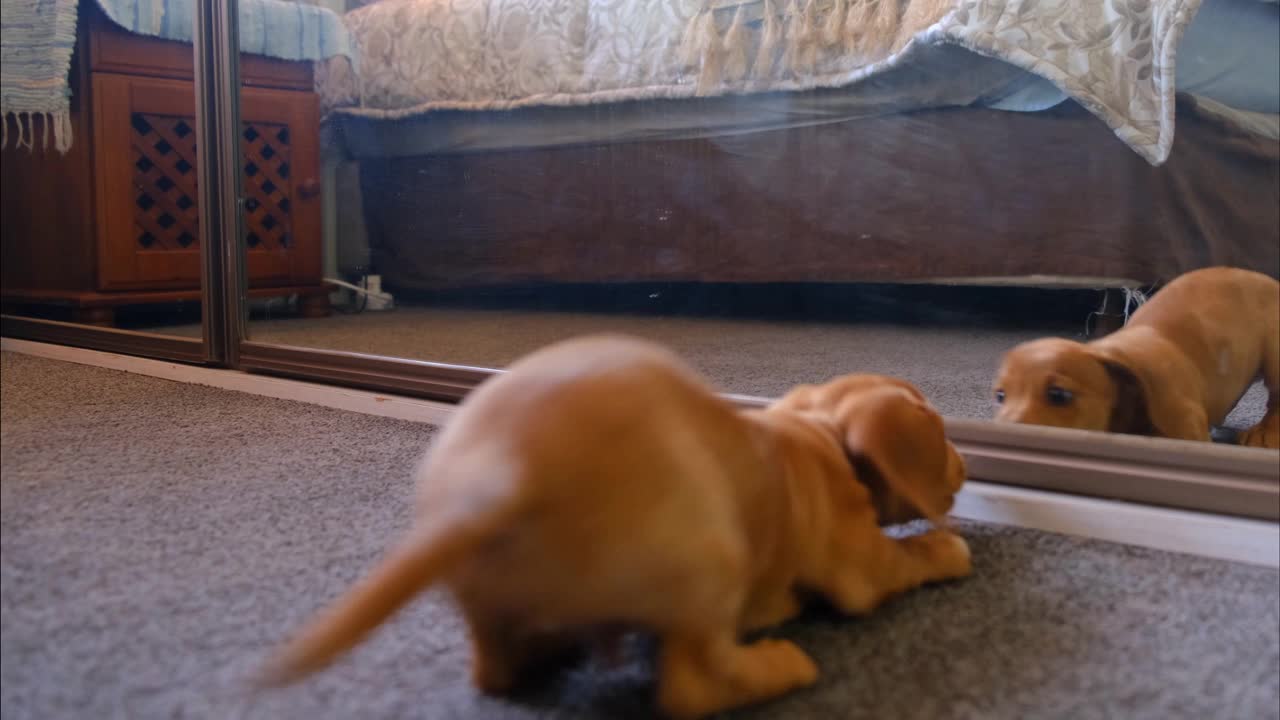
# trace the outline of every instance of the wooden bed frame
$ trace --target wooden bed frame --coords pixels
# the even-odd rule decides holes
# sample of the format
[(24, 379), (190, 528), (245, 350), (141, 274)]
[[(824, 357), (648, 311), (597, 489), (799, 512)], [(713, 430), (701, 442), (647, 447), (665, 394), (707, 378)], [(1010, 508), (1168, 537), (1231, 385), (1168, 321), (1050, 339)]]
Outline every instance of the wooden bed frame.
[(1212, 265), (1234, 265), (1280, 275), (1280, 151), (1276, 142), (1245, 134), (1180, 97), (1176, 141), (1168, 163), (1154, 168), (1116, 139), (1107, 126), (1071, 101), (1039, 114), (971, 108), (928, 111), (725, 137), (384, 159), (361, 159), (362, 192), (374, 265), (391, 289), (430, 290), (529, 283), (688, 282), (774, 283), (779, 282), (893, 283), (968, 278), (1098, 278), (1152, 286), (1189, 270)]

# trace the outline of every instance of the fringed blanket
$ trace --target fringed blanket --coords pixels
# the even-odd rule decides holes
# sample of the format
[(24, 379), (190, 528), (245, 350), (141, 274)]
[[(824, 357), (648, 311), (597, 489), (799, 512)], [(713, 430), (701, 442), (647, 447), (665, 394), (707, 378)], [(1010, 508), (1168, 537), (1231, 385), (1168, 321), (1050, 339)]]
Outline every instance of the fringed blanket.
[(1107, 123), (1123, 141), (1154, 165), (1167, 159), (1174, 131), (1174, 61), (1181, 34), (1198, 9), (1200, 0), (385, 0), (347, 14), (344, 18), (359, 48), (362, 71), (358, 74), (339, 59), (317, 75), (325, 108), (351, 115), (395, 119), (443, 109), (488, 110), (841, 87), (910, 60), (919, 44), (957, 44), (1048, 78)]
[(69, 111), (70, 93), (67, 80), (76, 37), (77, 0), (3, 0), (3, 17), (0, 25), (0, 149), (7, 147), (11, 133), (18, 148), (33, 148), (39, 130), (46, 148), (51, 142), (61, 153), (69, 149), (72, 136)]
[[(69, 71), (76, 35), (78, 0), (4, 0), (3, 23), (0, 27), (0, 118), (4, 129), (0, 148), (8, 147), (11, 134), (16, 147), (32, 149), (39, 143), (66, 152), (71, 146)], [(241, 0), (239, 30), (241, 52), (292, 60), (318, 60), (340, 55), (355, 60), (348, 33), (338, 16), (327, 9), (289, 0)], [(112, 20), (130, 32), (190, 43), (196, 0), (95, 0)]]

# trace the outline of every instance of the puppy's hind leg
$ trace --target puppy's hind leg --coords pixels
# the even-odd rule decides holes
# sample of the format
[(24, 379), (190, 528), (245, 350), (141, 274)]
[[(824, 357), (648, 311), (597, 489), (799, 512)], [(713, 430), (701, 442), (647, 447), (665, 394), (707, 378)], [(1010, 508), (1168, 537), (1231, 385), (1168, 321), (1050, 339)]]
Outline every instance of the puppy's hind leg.
[(528, 687), (583, 656), (583, 648), (572, 635), (533, 634), (509, 617), (463, 604), (462, 610), (468, 626), (472, 652), (472, 680), (475, 687), (486, 694), (506, 695)]
[(663, 635), (659, 691), (659, 706), (669, 717), (681, 719), (701, 718), (711, 714), (775, 698), (816, 682), (818, 675), (817, 666), (797, 645), (787, 640), (765, 639), (744, 646), (736, 640), (736, 627), (728, 625), (720, 629), (691, 632), (670, 632)]
[(1280, 330), (1273, 329), (1265, 349), (1262, 372), (1264, 383), (1268, 390), (1269, 395), (1266, 413), (1260, 422), (1242, 434), (1239, 439), (1240, 445), (1275, 449), (1280, 448)]
[(690, 585), (671, 599), (678, 611), (668, 616), (656, 628), (662, 644), (659, 669), (658, 705), (663, 713), (674, 718), (696, 718), (771, 699), (817, 682), (817, 667), (805, 653), (790, 641), (767, 639), (744, 645), (738, 639), (746, 598), (739, 566), (731, 562), (720, 568), (724, 575), (703, 567), (697, 585)]
[(511, 633), (512, 627), (508, 624), (499, 622), (483, 613), (463, 611), (467, 621), (472, 652), (472, 681), (477, 689), (488, 694), (501, 695), (511, 693), (519, 683), (526, 661), (523, 651), (513, 640)]

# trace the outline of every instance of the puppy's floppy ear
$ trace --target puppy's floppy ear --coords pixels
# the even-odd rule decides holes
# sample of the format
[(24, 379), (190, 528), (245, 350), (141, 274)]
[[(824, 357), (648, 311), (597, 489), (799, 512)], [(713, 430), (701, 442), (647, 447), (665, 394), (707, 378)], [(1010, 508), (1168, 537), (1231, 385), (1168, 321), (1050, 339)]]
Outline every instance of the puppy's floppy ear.
[(879, 388), (890, 387), (898, 388), (924, 402), (924, 396), (915, 386), (904, 380), (895, 377), (866, 373), (854, 373), (837, 377), (821, 385), (803, 384), (795, 387), (775, 402), (771, 407), (795, 412), (818, 411), (833, 412), (840, 403), (851, 396)]
[(901, 388), (887, 386), (857, 395), (841, 405), (838, 415), (845, 448), (860, 480), (868, 487), (875, 501), (881, 524), (894, 524), (923, 516), (937, 527), (943, 527), (951, 495), (946, 487), (950, 454), (941, 417), (922, 400)]
[(1107, 372), (1116, 390), (1108, 432), (1147, 435), (1154, 434), (1159, 429), (1153, 424), (1150, 408), (1151, 390), (1148, 382), (1141, 372), (1136, 372), (1121, 358), (1113, 354), (1100, 355), (1097, 357)]

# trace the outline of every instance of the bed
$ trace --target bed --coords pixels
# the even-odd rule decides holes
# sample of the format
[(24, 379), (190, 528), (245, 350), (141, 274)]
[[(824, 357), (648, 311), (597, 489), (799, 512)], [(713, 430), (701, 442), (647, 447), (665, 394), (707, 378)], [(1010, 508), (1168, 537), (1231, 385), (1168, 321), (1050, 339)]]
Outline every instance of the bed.
[(366, 226), (375, 266), (390, 288), (420, 290), (536, 282), (983, 282), (1135, 287), (1153, 285), (1194, 268), (1226, 263), (1280, 276), (1280, 156), (1277, 4), (1255, 0), (1125, 0), (1003, 3), (992, 0), (666, 0), (659, 4), (629, 0), (380, 0), (343, 18), (360, 49), (358, 65), (330, 61), (317, 79), (326, 114), (346, 153), (359, 163)]

